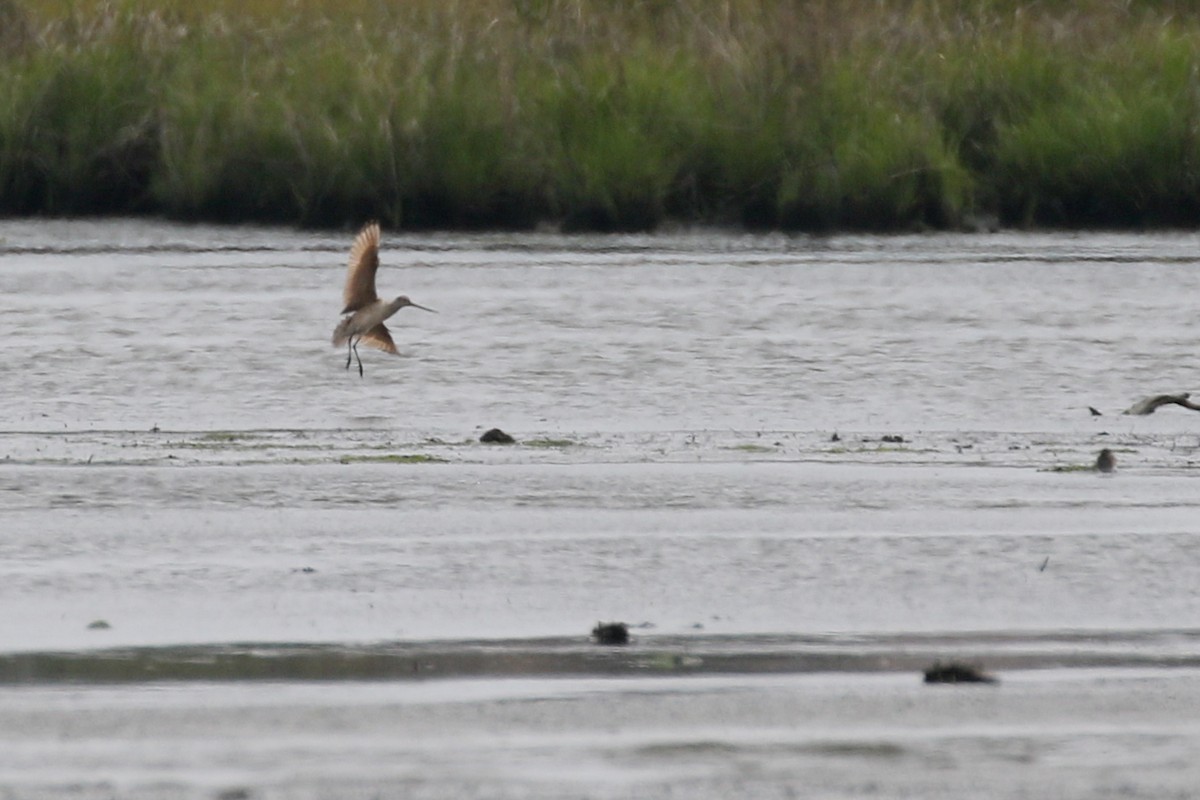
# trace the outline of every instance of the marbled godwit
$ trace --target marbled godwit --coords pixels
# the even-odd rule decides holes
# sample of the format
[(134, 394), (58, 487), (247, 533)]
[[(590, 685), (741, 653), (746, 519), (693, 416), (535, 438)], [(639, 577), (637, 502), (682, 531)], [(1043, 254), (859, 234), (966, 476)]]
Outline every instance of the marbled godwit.
[(353, 358), (358, 360), (358, 369), (362, 378), (363, 366), (357, 352), (357, 343), (362, 342), (389, 353), (396, 354), (397, 350), (384, 321), (402, 308), (408, 306), (436, 313), (433, 309), (416, 304), (403, 295), (389, 301), (382, 300), (376, 295), (375, 278), (379, 262), (380, 227), (377, 222), (369, 222), (358, 234), (351, 248), (344, 294), (344, 307), (341, 313), (345, 316), (334, 330), (332, 341), (334, 346), (348, 345), (347, 370)]

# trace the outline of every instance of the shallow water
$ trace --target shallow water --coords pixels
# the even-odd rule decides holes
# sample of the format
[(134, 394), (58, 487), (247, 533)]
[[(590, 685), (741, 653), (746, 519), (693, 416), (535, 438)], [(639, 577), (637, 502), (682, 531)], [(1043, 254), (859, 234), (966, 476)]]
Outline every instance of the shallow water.
[[(385, 235), (380, 293), (405, 293), (440, 313), (403, 310), (391, 323), (400, 358), (363, 348), (363, 379), (330, 344), (350, 236), (112, 221), (0, 221), (0, 492), (0, 730), (42, 730), (19, 747), (0, 748), (0, 784), (21, 795), (209, 796), (230, 787), (279, 798), (390, 790), (416, 797), (645, 796), (679, 790), (692, 797), (781, 796), (802, 785), (835, 796), (1099, 796), (1183, 796), (1199, 776), (1181, 752), (1195, 751), (1200, 587), (1200, 414), (1171, 406), (1145, 418), (1118, 414), (1143, 395), (1192, 389), (1195, 344), (1190, 297), (1200, 296), (1200, 235), (1022, 234), (823, 238), (686, 233), (623, 237)], [(920, 665), (959, 656), (1005, 671), (990, 695), (920, 686)], [(633, 623), (634, 643), (617, 656), (586, 643), (596, 619)], [(1118, 454), (1115, 475), (1082, 470), (1104, 446)], [(480, 445), (478, 434), (497, 425), (518, 438), (515, 446)], [(1132, 728), (1116, 706), (1146, 696)], [(218, 743), (267, 739), (250, 752)], [(965, 717), (960, 702), (998, 716)], [(613, 710), (646, 707), (639, 722)], [(249, 691), (264, 704), (239, 711)], [(496, 739), (489, 724), (521, 732)], [(104, 726), (136, 732), (109, 740)]]
[(1190, 798), (1200, 775), (1193, 756), (1200, 741), (1200, 676), (1194, 670), (1015, 673), (998, 689), (925, 688), (900, 675), (712, 676), (687, 680), (559, 678), (537, 680), (254, 685), (172, 684), (133, 691), (123, 688), (0, 690), (6, 725), (0, 728), (0, 776), (17, 796), (126, 797), (134, 798), (252, 796), (309, 798), (395, 796), (420, 798), (831, 797), (928, 798), (995, 797)]

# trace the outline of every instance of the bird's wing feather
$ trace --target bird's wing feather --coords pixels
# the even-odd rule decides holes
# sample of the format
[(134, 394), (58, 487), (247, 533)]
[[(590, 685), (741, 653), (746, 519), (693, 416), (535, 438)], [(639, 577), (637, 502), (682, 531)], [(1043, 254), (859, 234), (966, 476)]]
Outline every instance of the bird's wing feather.
[(346, 343), (351, 336), (350, 332), (350, 324), (352, 320), (352, 316), (347, 316), (341, 320), (335, 328), (332, 338), (332, 344), (335, 346), (340, 346)]
[(344, 292), (345, 306), (342, 313), (355, 311), (376, 301), (375, 277), (379, 262), (380, 227), (377, 222), (371, 222), (364, 226), (355, 239), (350, 252), (347, 277)]
[(397, 349), (388, 330), (382, 322), (362, 334), (360, 342), (392, 354), (397, 354)]

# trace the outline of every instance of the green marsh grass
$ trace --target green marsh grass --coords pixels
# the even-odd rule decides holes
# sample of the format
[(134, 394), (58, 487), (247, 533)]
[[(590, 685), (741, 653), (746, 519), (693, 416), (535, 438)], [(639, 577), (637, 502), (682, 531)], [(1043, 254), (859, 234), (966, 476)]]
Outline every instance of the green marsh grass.
[(590, 230), (647, 229), (669, 220), (793, 229), (955, 227), (982, 216), (1025, 225), (1189, 225), (1200, 221), (1200, 10), (1181, 0), (898, 0), (689, 0), (616, 3), (611, 0), (260, 0), (187, 3), (182, 0), (0, 0), (0, 214), (156, 213), (178, 218), (344, 225), (375, 216), (391, 227), (529, 227), (543, 222)]

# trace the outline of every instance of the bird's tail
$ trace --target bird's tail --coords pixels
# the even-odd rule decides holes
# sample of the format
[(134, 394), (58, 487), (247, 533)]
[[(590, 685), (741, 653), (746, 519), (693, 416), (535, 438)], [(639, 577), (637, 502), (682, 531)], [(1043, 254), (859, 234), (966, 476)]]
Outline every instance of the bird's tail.
[(351, 316), (347, 316), (337, 325), (333, 333), (332, 340), (332, 344), (339, 347), (346, 344), (350, 337), (348, 332), (350, 326)]

